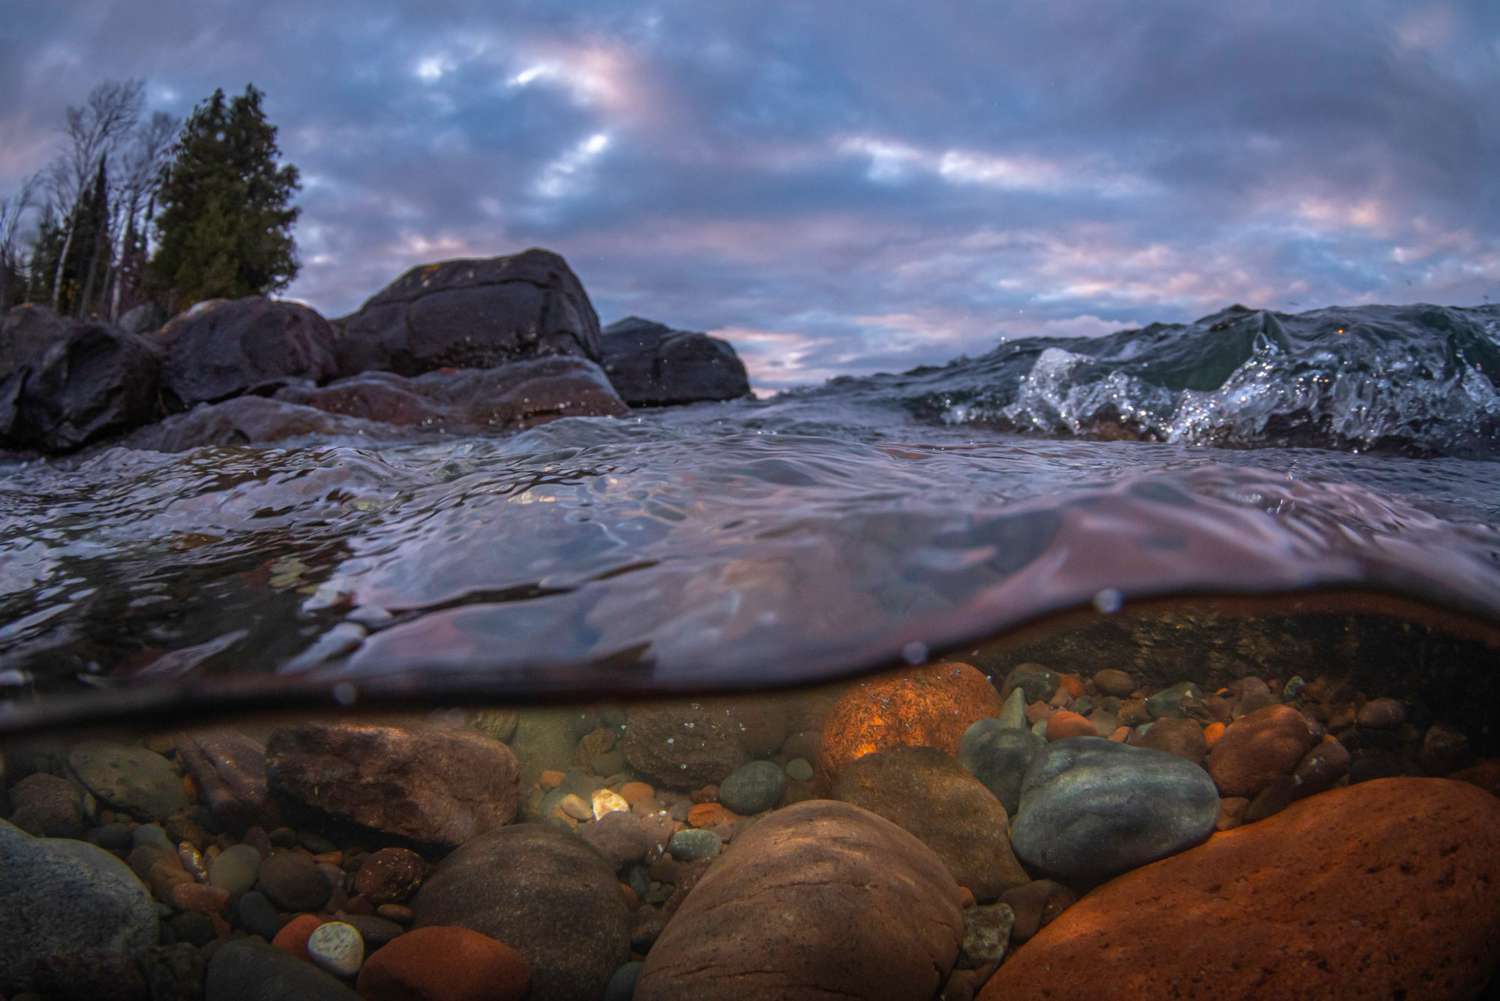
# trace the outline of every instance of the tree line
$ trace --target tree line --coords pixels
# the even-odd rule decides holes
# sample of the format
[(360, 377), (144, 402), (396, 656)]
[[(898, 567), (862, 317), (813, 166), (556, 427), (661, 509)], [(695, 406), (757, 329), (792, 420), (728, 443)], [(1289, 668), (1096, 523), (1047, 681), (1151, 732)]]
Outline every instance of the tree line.
[(113, 321), (138, 304), (154, 303), (170, 314), (204, 299), (269, 293), (289, 286), (299, 268), (292, 229), (300, 210), (290, 203), (300, 185), (296, 167), (282, 163), (274, 126), (264, 116), (261, 92), (252, 85), (231, 99), (218, 89), (183, 121), (161, 111), (145, 114), (143, 81), (107, 81), (94, 87), (83, 105), (67, 107), (56, 158), (0, 201), (0, 311), (25, 301), (45, 305), (66, 316)]

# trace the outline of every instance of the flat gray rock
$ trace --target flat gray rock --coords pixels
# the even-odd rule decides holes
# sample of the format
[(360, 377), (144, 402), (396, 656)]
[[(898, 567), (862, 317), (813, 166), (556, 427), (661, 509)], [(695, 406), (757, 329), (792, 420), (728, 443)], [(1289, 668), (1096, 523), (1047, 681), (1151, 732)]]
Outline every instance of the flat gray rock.
[(347, 1001), (359, 1001), (359, 996), (333, 976), (305, 961), (273, 947), (250, 939), (239, 939), (225, 944), (216, 950), (209, 964), (204, 987), (205, 1001)]
[(69, 755), (69, 765), (80, 781), (98, 798), (113, 807), (144, 819), (164, 819), (187, 807), (189, 802), (180, 774), (166, 758), (144, 747), (91, 740), (75, 747)]
[(1012, 846), (1027, 867), (1063, 879), (1089, 880), (1107, 878), (1189, 848), (1207, 839), (1214, 831), (1220, 801), (1212, 780), (1203, 769), (1171, 753), (1126, 745), (1097, 737), (1078, 737), (1051, 743), (1032, 765), (1023, 781), (1019, 812), (1012, 827)]

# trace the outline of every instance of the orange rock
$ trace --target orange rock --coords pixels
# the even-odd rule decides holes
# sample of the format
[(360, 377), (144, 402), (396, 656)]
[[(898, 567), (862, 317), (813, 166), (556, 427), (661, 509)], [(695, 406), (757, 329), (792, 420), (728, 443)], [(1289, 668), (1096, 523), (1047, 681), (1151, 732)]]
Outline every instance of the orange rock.
[(1081, 678), (1074, 674), (1064, 673), (1059, 676), (1059, 686), (1067, 691), (1073, 699), (1082, 698), (1086, 691), (1085, 684)]
[(1111, 734), (1109, 739), (1113, 741), (1122, 743), (1127, 742), (1133, 731), (1129, 726), (1120, 726)]
[(960, 898), (960, 908), (967, 909), (976, 906), (977, 902), (972, 890), (966, 886), (959, 886)]
[(549, 791), (558, 787), (564, 782), (566, 777), (564, 772), (556, 770), (546, 770), (541, 772), (538, 778), (538, 782), (542, 789)]
[(645, 782), (634, 781), (623, 784), (619, 790), (620, 795), (633, 806), (643, 803), (654, 803), (655, 797), (655, 792), (652, 786)]
[(277, 932), (271, 944), (278, 949), (304, 960), (308, 960), (307, 943), (313, 932), (325, 922), (315, 914), (302, 914), (292, 919)]
[(168, 901), (179, 910), (208, 914), (221, 913), (227, 907), (230, 897), (229, 891), (218, 887), (189, 881), (173, 884)]
[(1072, 711), (1059, 710), (1047, 719), (1045, 737), (1049, 742), (1073, 737), (1098, 735), (1096, 729), (1088, 719)]
[(1496, 796), (1500, 796), (1500, 758), (1490, 758), (1451, 774), (1450, 778), (1472, 784), (1487, 791)]
[(828, 714), (822, 733), (819, 763), (827, 775), (834, 777), (843, 766), (865, 755), (899, 746), (930, 746), (956, 755), (960, 738), (969, 725), (981, 718), (998, 715), (1002, 706), (998, 692), (982, 672), (967, 664), (948, 662), (886, 675), (856, 683), (840, 697)]
[(1316, 731), (1306, 718), (1289, 705), (1273, 704), (1255, 711), (1231, 723), (1208, 755), (1207, 768), (1223, 796), (1253, 797), (1278, 777), (1290, 775), (1304, 755), (1317, 741)]
[(1209, 749), (1212, 749), (1226, 731), (1226, 724), (1219, 722), (1214, 722), (1207, 725), (1204, 729), (1203, 733), (1206, 744)]
[(524, 956), (511, 946), (478, 932), (455, 926), (429, 926), (405, 933), (371, 955), (358, 976), (357, 991), (367, 1001), (521, 1001), (530, 986), (530, 968)]
[(688, 811), (687, 822), (689, 826), (696, 828), (713, 828), (731, 826), (742, 818), (717, 802), (694, 804)]
[(981, 1001), (1211, 997), (1217, 1001), (1286, 1001), (1315, 998), (1349, 1001), (1403, 996), (1433, 1001), (1476, 997), (1497, 967), (1500, 906), (1500, 800), (1463, 783), (1442, 779), (1397, 778), (1372, 781), (1312, 796), (1261, 822), (1215, 835), (1203, 845), (1116, 878), (1091, 892), (1007, 959), (979, 996)]
[(1050, 718), (1054, 711), (1052, 707), (1044, 702), (1039, 701), (1028, 704), (1025, 713), (1028, 723), (1033, 724)]

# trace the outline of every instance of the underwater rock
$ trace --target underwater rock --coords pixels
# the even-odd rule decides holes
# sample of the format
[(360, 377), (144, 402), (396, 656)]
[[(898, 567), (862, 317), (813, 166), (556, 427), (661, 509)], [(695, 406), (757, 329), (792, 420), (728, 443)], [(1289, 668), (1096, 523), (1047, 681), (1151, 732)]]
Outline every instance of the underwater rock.
[(1129, 696), (1137, 687), (1133, 677), (1126, 671), (1114, 668), (1106, 668), (1095, 672), (1091, 679), (1096, 689), (1103, 695), (1124, 698)]
[(178, 772), (167, 759), (148, 748), (90, 740), (75, 747), (69, 755), (69, 766), (85, 787), (103, 802), (142, 819), (163, 819), (189, 806), (189, 801)]
[(677, 330), (649, 320), (629, 316), (604, 328), (602, 340), (603, 368), (621, 396), (630, 406), (655, 406), (729, 400), (747, 396), (751, 392), (745, 367), (729, 342), (703, 333)]
[(1022, 868), (1011, 849), (1006, 811), (993, 794), (949, 755), (932, 748), (899, 748), (868, 755), (848, 765), (833, 784), (833, 798), (874, 812), (914, 835), (938, 855), (960, 886), (967, 887), (980, 902), (993, 901), (1006, 889), (1029, 882), (1031, 878)]
[(844, 766), (867, 754), (902, 746), (928, 746), (956, 755), (964, 732), (974, 721), (999, 714), (1002, 704), (999, 694), (983, 673), (966, 663), (948, 662), (863, 680), (851, 686), (836, 702), (824, 722), (818, 766), (830, 778), (835, 778)]
[(1203, 729), (1197, 721), (1187, 718), (1168, 717), (1155, 720), (1138, 738), (1131, 741), (1132, 745), (1174, 754), (1195, 764), (1200, 763), (1207, 752), (1207, 744)]
[(359, 995), (332, 976), (304, 960), (252, 939), (239, 939), (228, 942), (217, 948), (209, 962), (204, 987), (204, 1001), (287, 1001), (294, 998), (298, 1001), (360, 1001)]
[(242, 396), (214, 404), (204, 404), (136, 431), (120, 440), (119, 444), (128, 448), (173, 453), (205, 446), (228, 446), (279, 441), (284, 439), (315, 435), (321, 436), (393, 438), (395, 430), (389, 425), (341, 417), (314, 408), (257, 396)]
[(505, 943), (467, 928), (452, 926), (433, 926), (410, 931), (372, 954), (361, 971), (357, 983), (359, 995), (368, 1001), (519, 1001), (527, 995), (531, 975), (525, 956)]
[(668, 844), (668, 848), (673, 858), (683, 862), (690, 862), (713, 858), (720, 853), (722, 846), (722, 837), (714, 831), (704, 828), (686, 828), (673, 834)]
[(534, 247), (518, 254), (480, 259), (459, 259), (412, 268), (368, 300), (357, 312), (339, 321), (338, 362), (343, 376), (379, 370), (410, 376), (443, 368), (493, 368), (518, 359), (546, 355), (575, 355), (595, 361), (601, 360), (601, 334), (597, 317), (581, 283), (560, 255)]
[(942, 985), (957, 956), (963, 928), (958, 887), (939, 858), (911, 834), (875, 814), (846, 803), (816, 799), (774, 812), (737, 838), (733, 848), (703, 875), (649, 952), (636, 986), (635, 1001), (713, 1001), (770, 996), (787, 1001), (825, 1001), (829, 996), (886, 1001), (929, 1001)]
[(281, 825), (280, 813), (271, 798), (267, 780), (264, 745), (236, 730), (216, 729), (182, 734), (176, 741), (176, 753), (179, 761), (201, 791), (203, 799), (218, 824), (230, 833), (241, 834), (250, 827), (258, 826), (272, 829)]
[(161, 377), (163, 392), (172, 408), (180, 411), (202, 402), (214, 402), (249, 393), (263, 394), (296, 379), (324, 381), (337, 375), (334, 328), (320, 315), (300, 303), (270, 300), (259, 295), (201, 304), (176, 317), (148, 337), (164, 356)]
[(1043, 739), (1027, 730), (1008, 726), (1000, 719), (981, 719), (969, 726), (962, 736), (957, 757), (958, 762), (988, 788), (1001, 803), (1011, 818), (1019, 810), (1021, 789), (1027, 770), (1047, 745)]
[(65, 338), (69, 332), (72, 323), (44, 305), (28, 304), (19, 305), (0, 313), (0, 380), (39, 357), (53, 344)]
[(296, 912), (318, 910), (328, 901), (331, 891), (328, 881), (311, 857), (293, 850), (277, 850), (261, 863), (257, 876), (257, 889), (284, 910)]
[(32, 989), (39, 967), (74, 956), (111, 955), (132, 962), (158, 940), (157, 908), (147, 889), (125, 863), (97, 846), (70, 839), (34, 838), (8, 822), (0, 821), (0, 960), (0, 991), (11, 993)]
[(1075, 712), (1060, 709), (1045, 720), (1044, 737), (1049, 742), (1080, 736), (1098, 736), (1097, 728), (1089, 719)]
[(1219, 807), (1219, 797), (1209, 776), (1200, 768), (1166, 752), (1137, 748), (1096, 737), (1081, 737), (1050, 744), (1028, 770), (1022, 788), (1019, 811), (1012, 827), (1012, 845), (1025, 866), (1065, 880), (1091, 880), (1114, 875), (1196, 845), (1213, 833)]
[(785, 738), (785, 717), (773, 706), (758, 706), (748, 701), (708, 699), (631, 706), (621, 747), (631, 768), (662, 787), (688, 791), (705, 785), (721, 783), (755, 753), (767, 753), (766, 746), (774, 751)]
[(633, 813), (615, 811), (598, 818), (595, 822), (580, 826), (578, 834), (592, 846), (618, 871), (631, 864), (650, 860), (662, 852), (673, 835), (672, 822), (665, 815), (659, 814), (644, 817)]
[(530, 965), (533, 996), (564, 1001), (595, 1001), (615, 969), (629, 957), (630, 916), (613, 870), (601, 856), (576, 835), (538, 824), (520, 824), (488, 832), (465, 843), (437, 866), (412, 903), (417, 927), (458, 925), (488, 935), (517, 949)]
[(337, 820), (350, 822), (379, 833), (423, 844), (450, 847), (510, 822), (517, 813), (519, 766), (510, 748), (471, 731), (349, 723), (324, 724), (308, 722), (275, 730), (267, 742), (267, 768), (271, 787), (276, 794)]
[(1060, 682), (1059, 674), (1040, 664), (1027, 662), (1018, 665), (1008, 673), (1001, 687), (1002, 694), (1008, 698), (1016, 689), (1022, 689), (1026, 703), (1047, 702), (1058, 689)]
[(1334, 790), (1305, 799), (1262, 822), (1216, 835), (1205, 844), (1117, 878), (1086, 895), (1011, 956), (981, 993), (981, 1001), (1132, 999), (1211, 996), (1219, 1001), (1298, 1001), (1308, 998), (1369, 999), (1403, 997), (1448, 1001), (1477, 997), (1496, 969), (1500, 906), (1500, 801), (1474, 788), (1442, 779), (1389, 779)]
[(232, 896), (237, 897), (253, 889), (258, 880), (262, 857), (257, 849), (247, 844), (236, 844), (226, 849), (213, 859), (209, 866), (209, 883), (228, 892)]
[(1012, 909), (1014, 920), (1011, 930), (1011, 938), (1018, 943), (1026, 942), (1042, 927), (1049, 923), (1076, 901), (1077, 897), (1073, 891), (1055, 881), (1043, 879), (1034, 881), (1006, 890), (999, 899)]
[(1197, 685), (1190, 681), (1184, 681), (1156, 692), (1145, 699), (1145, 708), (1154, 721), (1169, 718), (1181, 718), (1187, 715), (1187, 706), (1203, 702), (1203, 694)]
[(1318, 740), (1316, 729), (1298, 711), (1288, 706), (1277, 704), (1263, 707), (1233, 721), (1208, 754), (1207, 768), (1222, 796), (1254, 797), (1275, 778), (1291, 774), (1303, 757)]
[(387, 847), (374, 852), (364, 860), (355, 874), (353, 885), (355, 892), (366, 897), (375, 905), (405, 902), (421, 884), (426, 872), (426, 864), (420, 856), (408, 849), (397, 847)]
[(320, 968), (341, 978), (352, 978), (358, 973), (365, 956), (365, 944), (359, 930), (349, 923), (339, 920), (323, 923), (310, 934), (307, 944), (307, 952), (311, 961)]
[(67, 779), (46, 773), (33, 773), (14, 785), (9, 792), (12, 812), (10, 819), (13, 824), (30, 834), (41, 837), (78, 837), (84, 830), (83, 789)]
[(1003, 960), (1011, 936), (1015, 918), (1013, 910), (1005, 903), (970, 907), (963, 911), (964, 931), (957, 965), (961, 968), (975, 969)]
[(774, 808), (780, 801), (786, 785), (786, 774), (776, 763), (765, 761), (754, 761), (741, 766), (724, 779), (719, 788), (719, 799), (727, 808), (741, 815), (752, 815)]

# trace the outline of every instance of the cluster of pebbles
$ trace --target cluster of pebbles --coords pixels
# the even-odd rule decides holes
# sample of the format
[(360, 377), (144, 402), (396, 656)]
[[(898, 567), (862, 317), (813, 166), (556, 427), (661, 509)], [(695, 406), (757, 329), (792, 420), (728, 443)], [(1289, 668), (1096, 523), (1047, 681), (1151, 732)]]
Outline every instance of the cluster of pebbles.
[(1334, 678), (1244, 678), (1213, 692), (1188, 682), (1149, 692), (1120, 669), (1085, 677), (1024, 663), (1000, 678), (952, 661), (819, 691), (586, 708), (268, 722), (131, 740), (37, 739), (5, 748), (0, 851), (0, 1001), (310, 998), (445, 1001), (508, 999), (898, 998), (1143, 997), (1473, 997), (1493, 976), (1500, 905), (1500, 760), (1477, 759), (1465, 734), (1393, 698), (1369, 698)]

